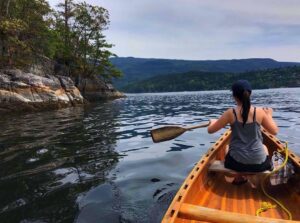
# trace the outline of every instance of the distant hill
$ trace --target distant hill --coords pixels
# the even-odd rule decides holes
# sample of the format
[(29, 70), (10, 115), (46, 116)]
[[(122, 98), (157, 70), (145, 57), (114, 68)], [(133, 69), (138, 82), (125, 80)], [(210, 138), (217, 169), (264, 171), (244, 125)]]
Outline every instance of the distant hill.
[(122, 90), (129, 93), (154, 92), (164, 92), (187, 91), (216, 90), (229, 89), (234, 81), (241, 79), (248, 79), (255, 89), (260, 89), (284, 87), (300, 87), (300, 66), (292, 66), (294, 67), (289, 67), (248, 72), (240, 73), (231, 73), (227, 72), (223, 73), (219, 72), (208, 72), (194, 71), (177, 74), (172, 74), (161, 76), (157, 76), (141, 81), (129, 84), (121, 89)]
[(117, 57), (115, 58), (111, 58), (111, 62), (124, 73), (123, 78), (114, 82), (117, 87), (122, 89), (124, 86), (134, 82), (143, 80), (159, 75), (167, 75), (192, 71), (213, 72), (226, 72), (237, 73), (258, 70), (277, 68), (298, 65), (300, 66), (300, 63), (290, 62), (279, 62), (272, 59), (262, 59), (258, 58), (248, 59), (219, 60), (200, 60), (196, 61), (188, 60), (162, 59), (151, 59), (128, 57)]

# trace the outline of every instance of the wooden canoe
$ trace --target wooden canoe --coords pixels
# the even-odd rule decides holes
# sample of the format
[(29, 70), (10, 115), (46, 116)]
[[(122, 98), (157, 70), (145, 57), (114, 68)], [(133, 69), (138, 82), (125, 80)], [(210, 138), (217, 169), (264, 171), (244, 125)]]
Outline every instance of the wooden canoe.
[[(248, 183), (241, 185), (233, 185), (225, 180), (224, 173), (210, 171), (209, 166), (217, 160), (224, 160), (225, 152), (225, 148), (230, 139), (231, 131), (229, 130), (223, 134), (199, 161), (188, 176), (177, 193), (162, 220), (163, 223), (210, 222), (226, 222), (235, 223), (258, 222), (263, 223), (296, 222), (300, 223), (300, 158), (289, 149), (289, 160), (291, 160), (295, 168), (295, 175), (289, 179), (288, 183), (275, 186), (271, 186), (268, 180), (265, 185), (266, 191), (282, 203), (292, 214), (292, 220), (288, 220), (287, 214), (278, 206), (261, 213), (260, 217), (255, 216), (256, 210), (261, 207), (261, 202), (270, 202), (274, 204), (262, 191), (260, 187), (254, 188)], [(264, 140), (264, 144), (268, 147), (270, 155), (276, 150), (283, 154), (285, 146), (275, 137), (267, 132), (266, 130), (262, 129)]]

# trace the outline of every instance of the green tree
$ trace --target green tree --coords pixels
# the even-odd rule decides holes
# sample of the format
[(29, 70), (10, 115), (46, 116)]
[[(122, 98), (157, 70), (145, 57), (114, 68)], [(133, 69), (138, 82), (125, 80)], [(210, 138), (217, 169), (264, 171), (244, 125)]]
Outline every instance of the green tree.
[(112, 77), (119, 77), (121, 74), (111, 63), (109, 59), (111, 56), (115, 56), (110, 50), (114, 45), (107, 43), (103, 31), (107, 29), (109, 24), (109, 14), (107, 10), (102, 7), (90, 5), (85, 2), (75, 5), (73, 30), (76, 43), (74, 49), (75, 50), (74, 54), (77, 59), (80, 70), (83, 75), (88, 76), (100, 74), (104, 79), (108, 79)]
[(75, 4), (73, 0), (64, 0), (64, 2), (57, 5), (58, 9), (54, 14), (56, 18), (56, 28), (58, 36), (61, 42), (60, 46), (62, 46), (58, 49), (56, 54), (57, 58), (63, 60), (64, 64), (68, 67), (72, 57), (72, 38), (71, 40), (72, 35), (72, 31), (70, 27), (71, 25), (71, 20), (73, 19), (74, 13)]
[(0, 19), (0, 33), (1, 55), (2, 66), (7, 65), (13, 67), (23, 66), (32, 63), (34, 56), (45, 53), (45, 48), (47, 45), (48, 23), (47, 16), (51, 11), (48, 3), (43, 0), (20, 0), (16, 1), (10, 0), (2, 0), (0, 11), (1, 12)]
[(55, 29), (57, 31), (60, 41), (64, 43), (56, 52), (56, 59), (61, 62), (63, 62), (70, 71), (71, 74), (75, 76), (99, 76), (106, 80), (119, 77), (121, 76), (121, 72), (112, 65), (110, 61), (110, 57), (115, 56), (110, 50), (114, 45), (107, 43), (103, 31), (107, 29), (109, 25), (109, 14), (107, 10), (102, 7), (90, 5), (85, 2), (75, 4), (72, 0), (66, 0), (58, 5), (60, 10), (55, 13), (56, 20)]

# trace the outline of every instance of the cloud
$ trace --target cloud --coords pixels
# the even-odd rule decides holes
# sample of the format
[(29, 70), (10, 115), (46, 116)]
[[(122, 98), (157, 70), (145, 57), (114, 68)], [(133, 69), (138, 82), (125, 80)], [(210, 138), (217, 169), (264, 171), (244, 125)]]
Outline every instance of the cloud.
[[(212, 0), (208, 1), (194, 0), (165, 0), (161, 1), (145, 0), (87, 0), (88, 3), (102, 6), (108, 9), (110, 13), (111, 23), (110, 29), (106, 33), (108, 40), (115, 45), (114, 52), (120, 56), (128, 56), (162, 58), (201, 59), (222, 59), (260, 57), (268, 57), (284, 61), (300, 61), (300, 15), (299, 11), (300, 1), (296, 0), (249, 0), (245, 1), (235, 0)], [(57, 0), (50, 2), (55, 5)]]

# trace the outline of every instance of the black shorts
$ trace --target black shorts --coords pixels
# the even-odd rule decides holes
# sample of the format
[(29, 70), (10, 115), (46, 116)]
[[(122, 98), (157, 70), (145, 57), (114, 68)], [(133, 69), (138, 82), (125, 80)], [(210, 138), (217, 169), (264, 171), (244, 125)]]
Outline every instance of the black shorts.
[(231, 157), (229, 152), (228, 152), (225, 158), (225, 162), (224, 164), (225, 168), (231, 169), (236, 171), (239, 172), (262, 172), (273, 169), (272, 163), (269, 157), (270, 156), (266, 156), (266, 160), (263, 163), (259, 164), (244, 164), (237, 161), (232, 157)]

